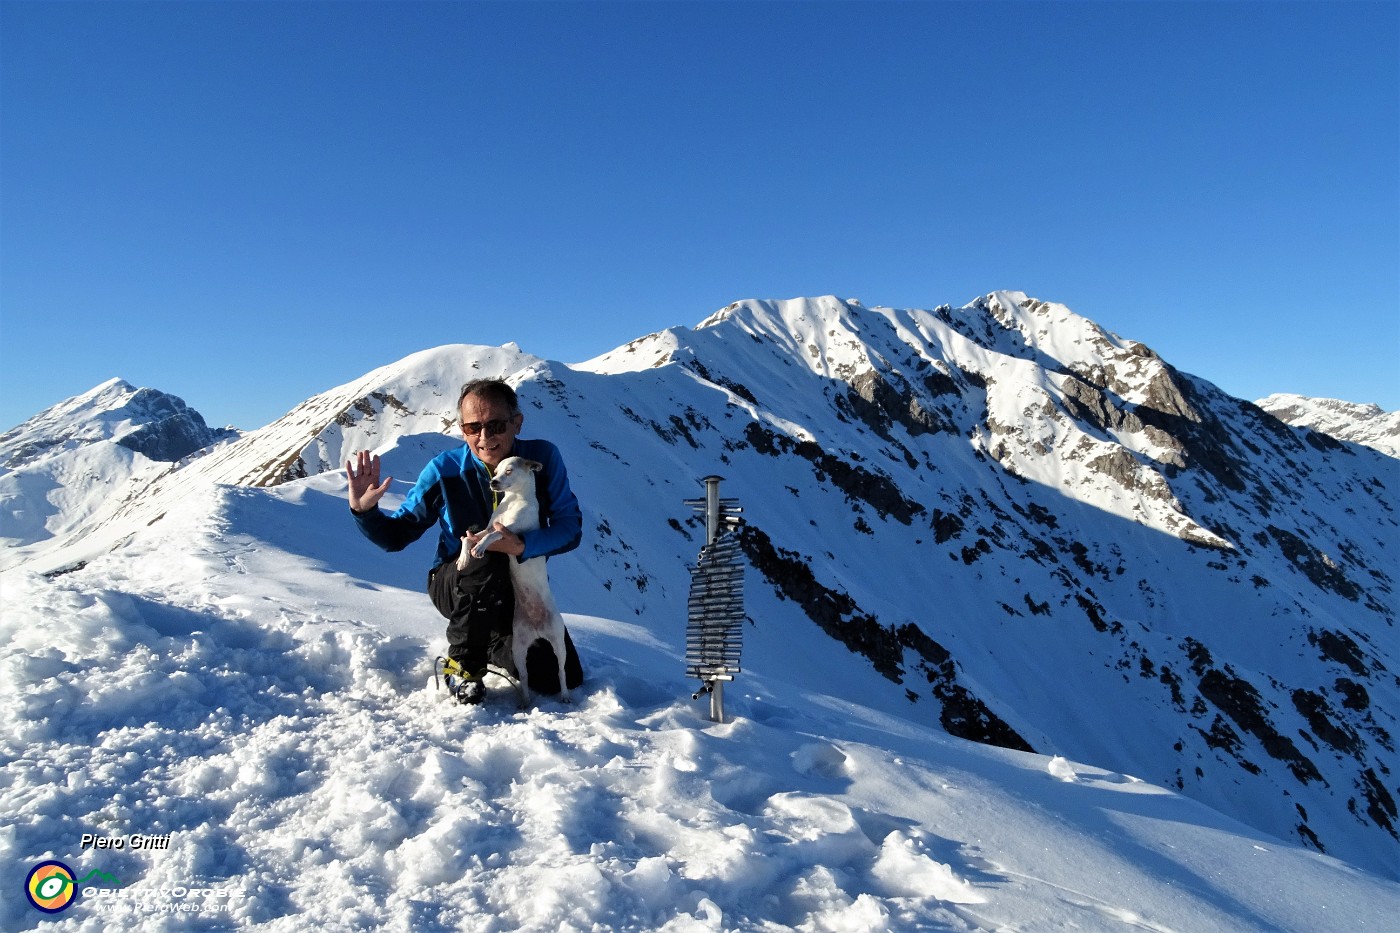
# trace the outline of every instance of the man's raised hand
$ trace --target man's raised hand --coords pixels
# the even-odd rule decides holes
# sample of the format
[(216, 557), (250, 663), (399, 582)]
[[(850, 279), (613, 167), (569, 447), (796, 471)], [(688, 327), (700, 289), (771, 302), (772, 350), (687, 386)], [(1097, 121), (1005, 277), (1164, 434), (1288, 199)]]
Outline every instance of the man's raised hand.
[(350, 508), (357, 512), (364, 512), (376, 507), (391, 483), (393, 477), (387, 477), (380, 483), (380, 458), (367, 451), (359, 451), (354, 461), (347, 461), (348, 493)]

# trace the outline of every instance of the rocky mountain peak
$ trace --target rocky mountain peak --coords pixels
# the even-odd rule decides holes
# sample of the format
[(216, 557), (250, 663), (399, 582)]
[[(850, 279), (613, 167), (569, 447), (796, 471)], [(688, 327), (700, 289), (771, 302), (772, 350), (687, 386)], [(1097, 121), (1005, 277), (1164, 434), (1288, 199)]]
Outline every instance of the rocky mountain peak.
[(176, 396), (151, 388), (133, 386), (120, 378), (113, 378), (86, 392), (60, 402), (0, 436), (0, 465), (9, 470), (19, 469), (47, 458), (97, 442), (109, 441), (155, 461), (175, 462), (237, 433), (227, 429), (210, 429), (201, 414)]

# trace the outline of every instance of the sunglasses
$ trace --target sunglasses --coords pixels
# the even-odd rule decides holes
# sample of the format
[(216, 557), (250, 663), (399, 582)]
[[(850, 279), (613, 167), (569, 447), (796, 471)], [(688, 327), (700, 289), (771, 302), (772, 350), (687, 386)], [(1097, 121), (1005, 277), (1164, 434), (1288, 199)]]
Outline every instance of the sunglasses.
[(467, 437), (477, 436), (484, 430), (487, 436), (492, 437), (500, 435), (506, 431), (511, 419), (494, 419), (486, 422), (468, 422), (461, 425), (462, 433)]

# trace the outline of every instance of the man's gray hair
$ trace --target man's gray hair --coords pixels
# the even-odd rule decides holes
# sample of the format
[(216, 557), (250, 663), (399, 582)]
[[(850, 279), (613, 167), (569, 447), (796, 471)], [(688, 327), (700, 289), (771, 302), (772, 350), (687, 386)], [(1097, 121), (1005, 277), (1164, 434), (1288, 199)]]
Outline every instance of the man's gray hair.
[(469, 396), (476, 396), (507, 407), (509, 414), (513, 416), (520, 413), (517, 394), (511, 386), (502, 380), (496, 379), (481, 379), (467, 382), (461, 389), (457, 406), (460, 413), (462, 401)]

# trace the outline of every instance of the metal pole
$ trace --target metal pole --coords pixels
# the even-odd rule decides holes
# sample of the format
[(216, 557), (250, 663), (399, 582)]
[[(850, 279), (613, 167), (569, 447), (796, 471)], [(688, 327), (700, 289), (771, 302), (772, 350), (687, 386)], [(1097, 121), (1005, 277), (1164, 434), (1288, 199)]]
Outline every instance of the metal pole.
[[(706, 546), (713, 544), (718, 534), (720, 519), (720, 504), (719, 487), (722, 477), (710, 474), (703, 479), (706, 489)], [(724, 723), (723, 681), (717, 679), (710, 682), (710, 705), (712, 722)]]
[(713, 544), (718, 534), (720, 508), (719, 485), (723, 478), (717, 475), (711, 475), (703, 478), (706, 488), (706, 541), (707, 545)]

